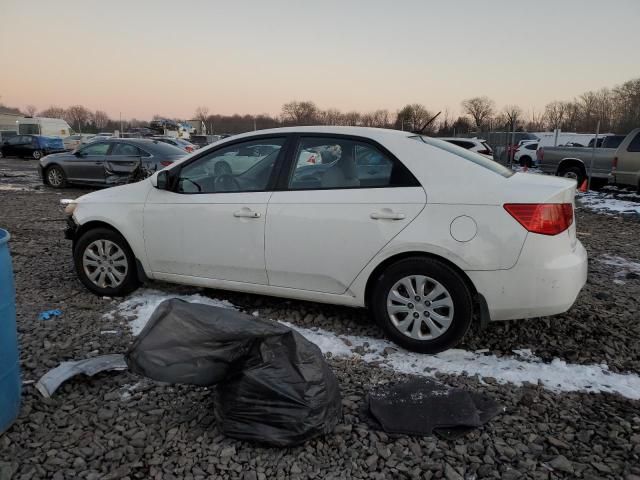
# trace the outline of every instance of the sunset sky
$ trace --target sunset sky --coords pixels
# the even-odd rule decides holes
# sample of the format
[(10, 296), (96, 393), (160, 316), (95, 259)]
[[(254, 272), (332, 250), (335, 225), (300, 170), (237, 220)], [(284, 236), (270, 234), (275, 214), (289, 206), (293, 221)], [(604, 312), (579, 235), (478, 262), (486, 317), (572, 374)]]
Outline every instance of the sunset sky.
[(567, 100), (587, 90), (610, 87), (640, 75), (638, 57), (640, 41), (640, 0), (580, 1), (567, 0), (497, 1), (324, 0), (204, 1), (174, 0), (49, 1), (0, 0), (0, 101), (8, 106), (65, 107), (75, 104), (106, 111), (112, 117), (148, 119), (154, 114), (172, 117), (189, 118), (200, 104), (208, 107), (211, 113), (278, 114), (284, 101), (312, 100), (322, 108), (367, 111), (382, 107), (394, 112), (407, 103), (422, 103), (432, 110), (459, 113), (461, 99), (484, 94), (495, 100), (498, 107), (516, 103), (526, 111), (541, 110), (548, 101)]

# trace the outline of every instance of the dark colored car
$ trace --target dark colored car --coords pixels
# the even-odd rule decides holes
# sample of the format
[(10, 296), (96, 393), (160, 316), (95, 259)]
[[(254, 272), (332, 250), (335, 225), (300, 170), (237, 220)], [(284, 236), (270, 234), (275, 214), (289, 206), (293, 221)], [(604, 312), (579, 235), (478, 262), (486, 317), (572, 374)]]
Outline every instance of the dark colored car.
[(64, 153), (47, 156), (40, 161), (39, 168), (40, 174), (44, 184), (57, 188), (61, 188), (69, 184), (83, 184), (97, 186), (112, 186), (130, 182), (134, 177), (138, 179), (141, 171), (145, 177), (162, 168), (180, 159), (186, 154), (183, 150), (165, 143), (148, 139), (118, 139), (98, 140), (85, 145), (71, 153)]
[(36, 135), (16, 135), (4, 141), (0, 147), (0, 157), (9, 157), (32, 158), (38, 160), (50, 154), (60, 152), (65, 152), (64, 144), (62, 139), (58, 137), (51, 137)]
[(155, 136), (150, 139), (155, 140), (172, 145), (183, 150), (188, 153), (190, 153), (199, 148), (198, 146), (186, 140), (179, 138), (170, 137), (162, 136)]
[(196, 145), (200, 148), (207, 146), (209, 143), (208, 139), (206, 135), (191, 135), (189, 140), (192, 144)]

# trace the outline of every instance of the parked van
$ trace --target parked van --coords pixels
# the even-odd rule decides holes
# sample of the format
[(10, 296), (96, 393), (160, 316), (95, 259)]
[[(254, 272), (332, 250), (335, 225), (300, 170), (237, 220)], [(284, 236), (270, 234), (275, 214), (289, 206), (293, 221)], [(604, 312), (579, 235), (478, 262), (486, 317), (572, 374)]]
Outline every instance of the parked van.
[(66, 138), (74, 132), (65, 120), (57, 118), (35, 117), (24, 117), (17, 121), (19, 135), (39, 135)]

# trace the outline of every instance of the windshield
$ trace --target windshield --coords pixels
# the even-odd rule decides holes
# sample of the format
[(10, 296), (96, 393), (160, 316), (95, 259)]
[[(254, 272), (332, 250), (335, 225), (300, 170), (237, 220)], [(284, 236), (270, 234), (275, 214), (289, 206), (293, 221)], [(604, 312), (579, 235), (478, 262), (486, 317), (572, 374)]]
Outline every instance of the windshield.
[(513, 171), (494, 161), (474, 152), (445, 141), (429, 137), (418, 135), (409, 137), (409, 138), (426, 143), (427, 144), (436, 147), (463, 158), (504, 177), (507, 178), (513, 175)]

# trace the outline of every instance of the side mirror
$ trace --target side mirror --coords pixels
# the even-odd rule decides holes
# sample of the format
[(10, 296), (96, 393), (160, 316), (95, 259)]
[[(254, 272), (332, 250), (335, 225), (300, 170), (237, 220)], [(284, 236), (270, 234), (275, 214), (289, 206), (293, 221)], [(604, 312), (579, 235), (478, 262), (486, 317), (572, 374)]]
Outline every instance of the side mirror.
[(82, 152), (82, 151), (77, 150), (73, 152), (74, 156), (78, 157), (82, 157), (85, 155)]
[(158, 189), (162, 190), (166, 190), (168, 189), (169, 181), (169, 171), (165, 170), (159, 171), (155, 178), (155, 184), (154, 186)]

